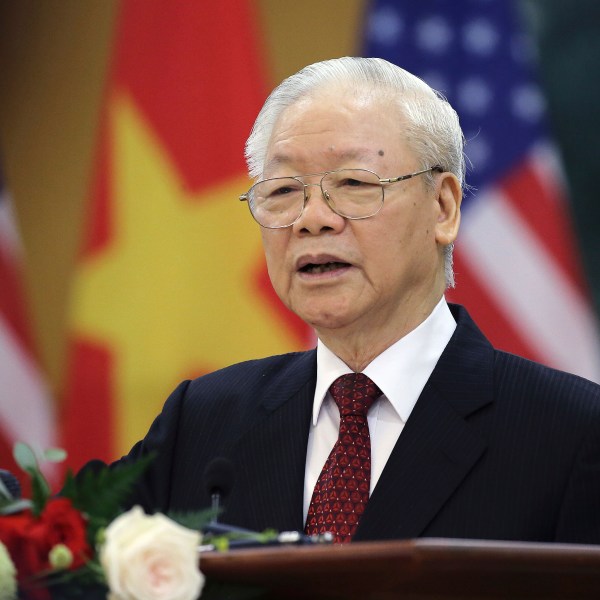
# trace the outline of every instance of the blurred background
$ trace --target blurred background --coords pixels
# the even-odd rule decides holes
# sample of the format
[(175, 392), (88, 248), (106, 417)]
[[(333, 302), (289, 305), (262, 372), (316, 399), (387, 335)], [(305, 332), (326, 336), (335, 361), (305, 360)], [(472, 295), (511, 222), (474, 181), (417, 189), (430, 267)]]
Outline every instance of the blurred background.
[(270, 288), (261, 252), (259, 230), (237, 196), (248, 188), (242, 147), (261, 104), (274, 85), (309, 62), (347, 55), (380, 56), (409, 69), (447, 96), (459, 113), (467, 141), (468, 181), (474, 189), (465, 196), (462, 229), (456, 249), (456, 287), (448, 298), (463, 303), (498, 347), (600, 381), (600, 364), (596, 312), (600, 297), (599, 210), (594, 183), (600, 164), (594, 145), (599, 135), (600, 4), (594, 0), (458, 0), (301, 0), (222, 0), (218, 2), (175, 0), (57, 0), (8, 2), (0, 2), (0, 458), (0, 467), (12, 469), (11, 448), (15, 440), (66, 447), (72, 468), (92, 457), (114, 460), (142, 437), (176, 383), (237, 361), (309, 347), (315, 343), (312, 332), (285, 311)]

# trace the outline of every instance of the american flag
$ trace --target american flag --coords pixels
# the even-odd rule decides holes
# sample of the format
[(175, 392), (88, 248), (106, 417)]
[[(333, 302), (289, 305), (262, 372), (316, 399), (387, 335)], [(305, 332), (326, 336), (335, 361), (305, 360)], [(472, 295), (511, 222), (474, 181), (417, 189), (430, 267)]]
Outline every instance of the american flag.
[[(37, 450), (45, 450), (56, 445), (54, 412), (35, 353), (27, 311), (22, 278), (22, 249), (12, 209), (12, 203), (0, 175), (0, 468), (13, 469), (12, 448), (15, 441), (29, 442)], [(46, 474), (52, 477), (56, 470), (51, 468)]]
[(549, 134), (544, 97), (536, 79), (534, 44), (520, 21), (516, 5), (506, 0), (425, 0), (417, 2), (397, 0), (373, 0), (366, 20), (364, 56), (382, 57), (421, 77), (446, 97), (458, 113), (467, 142), (467, 182), (475, 188), (463, 198), (463, 218), (455, 253), (456, 289), (449, 294), (449, 299), (463, 303), (496, 346), (600, 382), (600, 355), (596, 317), (591, 308), (574, 241), (561, 168)]

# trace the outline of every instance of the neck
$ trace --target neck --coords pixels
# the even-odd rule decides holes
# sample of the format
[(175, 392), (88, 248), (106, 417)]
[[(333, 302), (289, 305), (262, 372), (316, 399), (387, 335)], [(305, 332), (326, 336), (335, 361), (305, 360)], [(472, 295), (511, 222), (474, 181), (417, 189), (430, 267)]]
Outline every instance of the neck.
[(374, 359), (399, 340), (412, 331), (427, 319), (441, 298), (440, 296), (434, 300), (424, 303), (416, 310), (401, 314), (394, 327), (390, 327), (390, 321), (386, 320), (378, 326), (361, 327), (358, 323), (343, 328), (329, 329), (320, 328), (316, 330), (320, 340), (350, 368), (355, 372), (362, 372)]

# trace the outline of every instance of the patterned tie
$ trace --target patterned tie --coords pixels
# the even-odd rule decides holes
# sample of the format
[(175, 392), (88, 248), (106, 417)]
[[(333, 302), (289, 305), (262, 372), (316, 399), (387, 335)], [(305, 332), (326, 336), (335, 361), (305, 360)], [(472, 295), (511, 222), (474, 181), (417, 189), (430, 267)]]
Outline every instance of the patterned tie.
[(311, 535), (329, 532), (333, 533), (335, 543), (345, 543), (350, 541), (357, 528), (369, 497), (371, 462), (371, 448), (367, 414), (372, 404), (382, 393), (375, 383), (362, 373), (354, 373), (341, 376), (335, 380), (329, 390), (340, 411), (340, 421), (339, 436), (324, 466), (314, 489), (308, 512), (305, 533)]

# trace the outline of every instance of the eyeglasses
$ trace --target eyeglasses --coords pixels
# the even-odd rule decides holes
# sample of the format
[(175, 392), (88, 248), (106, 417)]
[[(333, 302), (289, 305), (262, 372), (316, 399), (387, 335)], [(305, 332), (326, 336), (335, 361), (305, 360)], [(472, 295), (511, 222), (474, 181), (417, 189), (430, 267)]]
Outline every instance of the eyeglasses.
[[(332, 211), (345, 218), (353, 220), (365, 219), (376, 215), (382, 208), (384, 201), (384, 185), (406, 180), (428, 172), (444, 172), (443, 167), (435, 166), (419, 171), (398, 177), (383, 179), (373, 172), (365, 169), (345, 169), (300, 176), (266, 179), (255, 184), (244, 194), (239, 197), (239, 201), (247, 201), (252, 216), (262, 227), (272, 229), (285, 228), (294, 224), (301, 216), (308, 199), (307, 187), (318, 185), (325, 200)], [(305, 177), (322, 175), (319, 183), (304, 183), (301, 179)]]

